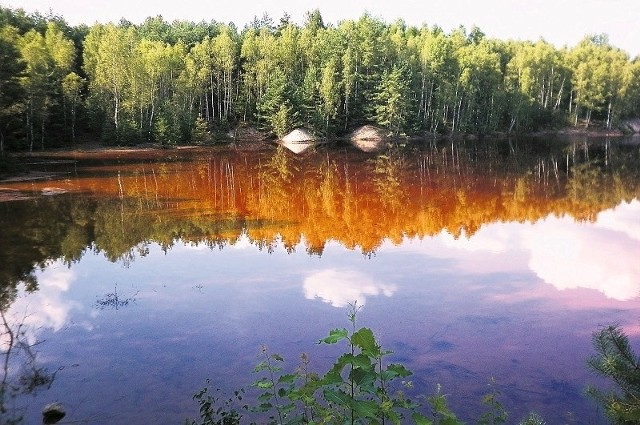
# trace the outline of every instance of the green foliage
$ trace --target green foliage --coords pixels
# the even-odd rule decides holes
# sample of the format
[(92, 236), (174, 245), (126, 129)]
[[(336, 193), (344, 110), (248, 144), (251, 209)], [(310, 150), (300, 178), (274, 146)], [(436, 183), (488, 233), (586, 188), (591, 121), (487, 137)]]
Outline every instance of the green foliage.
[(175, 118), (166, 114), (162, 114), (155, 122), (153, 132), (154, 138), (163, 145), (167, 144), (174, 145), (178, 143), (180, 139), (179, 125)]
[(294, 107), (296, 100), (293, 87), (284, 72), (278, 69), (273, 74), (270, 78), (266, 92), (261, 98), (257, 105), (257, 108), (260, 118), (265, 124), (264, 128), (273, 132), (280, 138), (287, 134), (290, 130), (299, 125), (297, 109)]
[[(433, 422), (428, 420), (425, 416), (420, 417), (423, 422), (415, 422), (418, 423), (441, 425), (463, 425), (463, 422), (459, 421), (454, 413), (450, 409), (445, 395), (442, 394), (440, 385), (438, 385), (434, 395), (427, 397), (428, 402), (432, 415), (434, 419)], [(414, 412), (414, 419), (416, 417)]]
[(492, 378), (490, 383), (492, 391), (483, 396), (482, 402), (486, 407), (487, 410), (481, 415), (478, 421), (478, 425), (494, 425), (506, 423), (508, 415), (504, 407), (499, 400), (500, 392), (495, 387), (495, 379)]
[[(309, 371), (309, 357), (302, 353), (300, 364), (291, 374), (284, 371), (284, 357), (271, 353), (263, 346), (260, 352), (260, 360), (254, 370), (258, 377), (250, 386), (258, 392), (255, 404), (238, 407), (232, 398), (217, 408), (220, 398), (211, 396), (207, 387), (198, 392), (194, 397), (199, 403), (202, 422), (191, 421), (192, 425), (227, 424), (238, 424), (242, 416), (237, 412), (240, 408), (268, 418), (266, 424), (398, 424), (402, 423), (454, 425), (462, 424), (448, 407), (445, 395), (441, 393), (439, 386), (436, 394), (426, 399), (430, 412), (428, 416), (422, 413), (422, 405), (409, 399), (403, 391), (404, 387), (411, 387), (411, 383), (404, 380), (413, 374), (401, 364), (387, 363), (383, 360), (392, 352), (383, 349), (370, 328), (356, 328), (356, 318), (359, 308), (354, 302), (348, 316), (353, 329), (334, 329), (317, 344), (346, 344), (346, 349), (323, 376)], [(242, 400), (243, 391), (233, 393), (238, 402)]]
[(344, 329), (335, 329), (317, 343), (326, 344), (347, 343), (347, 351), (338, 357), (335, 363), (324, 376), (310, 375), (307, 371), (307, 362), (303, 356), (303, 363), (295, 374), (284, 374), (281, 364), (285, 360), (277, 354), (269, 354), (264, 348), (262, 352), (263, 359), (254, 371), (264, 375), (252, 384), (263, 392), (257, 397), (260, 403), (256, 410), (262, 412), (269, 412), (271, 423), (383, 423), (400, 423), (406, 412), (410, 412), (418, 407), (406, 398), (401, 390), (394, 393), (392, 383), (397, 380), (408, 377), (412, 373), (401, 365), (393, 364), (384, 365), (383, 358), (391, 353), (382, 349), (371, 330), (367, 328), (356, 329), (356, 317), (357, 307), (353, 303), (350, 318), (353, 327), (351, 331)]
[(211, 143), (213, 139), (206, 122), (202, 117), (198, 117), (194, 122), (191, 131), (191, 139), (192, 143), (199, 144), (206, 144)]
[(12, 122), (17, 122), (19, 115), (23, 108), (22, 98), (24, 94), (22, 86), (20, 84), (20, 80), (26, 67), (21, 58), (17, 43), (18, 36), (15, 28), (6, 26), (0, 29), (0, 155), (4, 154), (5, 138), (5, 134), (10, 127)]
[(326, 25), (318, 9), (307, 14), (304, 26), (298, 26), (285, 16), (277, 27), (268, 15), (239, 31), (232, 25), (178, 21), (168, 23), (159, 16), (147, 18), (141, 26), (127, 22), (71, 28), (59, 17), (34, 15), (2, 8), (0, 15), (2, 26), (0, 46), (0, 151), (6, 138), (32, 148), (37, 141), (43, 147), (60, 137), (75, 139), (75, 126), (100, 132), (103, 140), (130, 143), (149, 141), (151, 134), (160, 139), (202, 142), (191, 130), (198, 116), (211, 128), (229, 128), (239, 121), (248, 122), (281, 137), (295, 127), (304, 126), (327, 136), (344, 133), (362, 124), (376, 123), (396, 134), (427, 130), (433, 134), (463, 132), (483, 134), (498, 131), (529, 131), (573, 120), (587, 125), (596, 120), (609, 129), (622, 118), (640, 112), (640, 65), (624, 52), (610, 45), (606, 36), (589, 36), (572, 49), (559, 49), (546, 42), (490, 40), (479, 28), (458, 28), (447, 34), (437, 27), (408, 27), (402, 20), (388, 24), (367, 14), (356, 20), (342, 20), (337, 26)]
[(541, 416), (540, 416), (536, 413), (532, 412), (523, 420), (519, 422), (519, 425), (545, 425), (546, 423)]
[(377, 123), (390, 129), (395, 135), (405, 130), (411, 111), (411, 106), (410, 82), (407, 68), (394, 65), (392, 70), (383, 74), (375, 96), (376, 105), (375, 108), (375, 116)]
[(588, 389), (588, 393), (603, 406), (612, 423), (624, 425), (636, 424), (640, 422), (640, 359), (631, 348), (628, 337), (617, 325), (610, 325), (594, 333), (592, 341), (596, 354), (588, 359), (587, 364), (595, 373), (611, 380), (615, 385), (615, 390), (609, 391), (597, 389), (593, 387)]

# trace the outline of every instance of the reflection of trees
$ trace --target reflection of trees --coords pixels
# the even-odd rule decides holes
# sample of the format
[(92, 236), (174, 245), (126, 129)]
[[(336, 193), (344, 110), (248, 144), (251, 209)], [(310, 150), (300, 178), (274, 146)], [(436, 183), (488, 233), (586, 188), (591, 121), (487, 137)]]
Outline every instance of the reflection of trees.
[(265, 162), (260, 164), (258, 176), (259, 178), (259, 208), (260, 214), (268, 218), (275, 217), (281, 217), (286, 219), (291, 202), (292, 186), (303, 183), (296, 178), (296, 175), (299, 170), (297, 166), (293, 163), (293, 159), (283, 146), (279, 145), (276, 150)]
[(113, 292), (106, 293), (103, 297), (96, 299), (95, 307), (102, 310), (104, 309), (111, 308), (117, 310), (128, 305), (136, 301), (136, 297), (139, 292), (140, 291), (136, 291), (133, 295), (129, 297), (125, 297), (118, 293), (117, 284), (116, 285)]
[(381, 199), (383, 204), (393, 210), (397, 210), (401, 205), (403, 201), (403, 191), (401, 187), (405, 167), (404, 158), (401, 152), (396, 149), (392, 149), (385, 154), (378, 155), (373, 162), (373, 176), (374, 186)]
[[(499, 221), (535, 221), (551, 214), (570, 215), (580, 220), (593, 218), (598, 212), (639, 195), (638, 149), (631, 146), (539, 145), (513, 142), (509, 145), (482, 141), (425, 145), (393, 150), (372, 160), (369, 154), (326, 149), (300, 158), (281, 148), (265, 152), (220, 151), (193, 160), (174, 158), (172, 162), (109, 165), (97, 170), (113, 177), (103, 179), (96, 173), (73, 181), (74, 190), (89, 192), (92, 196), (64, 195), (0, 204), (0, 296), (10, 304), (20, 281), (33, 290), (38, 288), (33, 271), (51, 259), (63, 258), (67, 262), (77, 261), (88, 250), (104, 254), (110, 261), (130, 262), (146, 254), (150, 241), (169, 249), (178, 240), (220, 248), (234, 244), (243, 234), (258, 248), (271, 252), (279, 245), (291, 252), (303, 239), (310, 254), (322, 254), (326, 241), (338, 241), (348, 248), (373, 253), (385, 238), (398, 243), (404, 237), (425, 237), (446, 231), (455, 236), (473, 234), (484, 224)], [(30, 182), (27, 189), (44, 187), (51, 182)]]
[(50, 388), (57, 372), (49, 373), (46, 368), (39, 366), (36, 358), (38, 353), (33, 349), (40, 342), (30, 342), (29, 338), (32, 331), (26, 323), (26, 316), (14, 319), (4, 307), (0, 309), (0, 361), (2, 365), (2, 379), (0, 383), (0, 416), (3, 424), (21, 423), (23, 419), (21, 410), (15, 403), (18, 396), (32, 394), (43, 388)]
[(567, 198), (572, 202), (575, 207), (575, 216), (586, 219), (593, 220), (598, 211), (593, 211), (592, 205), (614, 205), (622, 201), (631, 201), (634, 197), (638, 196), (638, 189), (625, 183), (629, 178), (625, 179), (620, 171), (609, 172), (598, 163), (590, 162), (577, 165), (572, 168), (570, 177), (567, 183)]

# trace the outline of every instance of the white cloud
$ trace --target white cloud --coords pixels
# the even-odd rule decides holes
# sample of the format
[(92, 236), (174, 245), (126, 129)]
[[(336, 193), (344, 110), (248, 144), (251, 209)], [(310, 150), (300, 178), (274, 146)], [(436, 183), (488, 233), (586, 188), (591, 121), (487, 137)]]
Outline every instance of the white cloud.
[(390, 297), (394, 294), (397, 289), (396, 285), (377, 282), (364, 274), (356, 271), (330, 269), (317, 272), (307, 277), (304, 281), (304, 294), (307, 299), (319, 299), (336, 307), (345, 307), (350, 303), (357, 301), (358, 305), (365, 305), (367, 296), (377, 296), (382, 295)]

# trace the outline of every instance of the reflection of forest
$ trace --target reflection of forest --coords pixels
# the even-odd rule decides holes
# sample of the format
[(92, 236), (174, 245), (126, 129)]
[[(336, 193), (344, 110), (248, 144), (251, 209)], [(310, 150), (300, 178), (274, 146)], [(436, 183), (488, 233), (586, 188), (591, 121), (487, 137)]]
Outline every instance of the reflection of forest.
[(12, 297), (7, 290), (21, 280), (36, 286), (32, 269), (55, 257), (76, 262), (88, 250), (102, 252), (110, 261), (130, 261), (145, 254), (147, 242), (156, 242), (168, 248), (178, 239), (220, 247), (234, 243), (245, 234), (254, 245), (270, 251), (279, 242), (290, 250), (304, 240), (307, 252), (321, 254), (326, 241), (337, 241), (349, 248), (371, 253), (386, 239), (399, 242), (403, 237), (425, 237), (446, 231), (457, 237), (473, 235), (483, 224), (499, 221), (535, 221), (550, 215), (569, 215), (578, 220), (592, 220), (598, 212), (640, 195), (638, 146), (613, 145), (558, 145), (539, 153), (530, 145), (478, 143), (396, 148), (375, 157), (346, 149), (322, 150), (299, 158), (283, 149), (257, 152), (219, 151), (190, 160), (177, 158), (170, 162), (125, 163), (79, 168), (79, 177), (66, 180), (17, 184), (12, 188), (33, 191), (53, 186), (70, 191), (66, 194), (0, 204), (0, 281), (10, 283), (1, 296)]

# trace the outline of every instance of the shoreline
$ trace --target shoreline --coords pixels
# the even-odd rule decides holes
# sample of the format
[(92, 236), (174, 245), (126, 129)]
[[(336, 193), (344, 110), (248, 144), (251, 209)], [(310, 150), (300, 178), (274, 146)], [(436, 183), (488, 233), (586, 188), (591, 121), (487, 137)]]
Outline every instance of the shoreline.
[[(6, 156), (21, 158), (49, 156), (55, 156), (59, 153), (74, 153), (80, 155), (84, 154), (89, 155), (97, 153), (125, 154), (130, 153), (188, 151), (207, 150), (213, 148), (222, 148), (232, 145), (241, 150), (253, 150), (276, 144), (276, 139), (267, 139), (257, 136), (235, 140), (231, 139), (221, 139), (211, 144), (175, 145), (164, 145), (157, 143), (144, 143), (129, 146), (113, 145), (95, 142), (78, 143), (72, 146), (57, 147), (43, 150), (25, 151), (13, 151), (5, 152)], [(585, 128), (566, 127), (566, 128), (525, 133), (516, 133), (498, 132), (482, 135), (467, 133), (460, 133), (443, 135), (437, 134), (434, 139), (456, 140), (509, 139), (536, 139), (546, 137), (568, 140), (575, 138), (618, 138), (631, 137), (635, 135), (616, 129), (611, 130), (596, 128), (583, 129)], [(430, 133), (418, 133), (410, 135), (396, 137), (400, 140), (405, 139), (412, 140), (433, 139), (434, 135)], [(335, 137), (330, 140), (342, 141), (349, 140), (342, 137)]]

